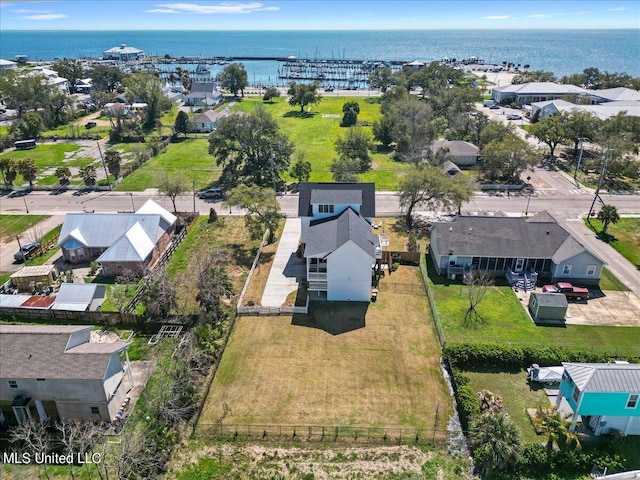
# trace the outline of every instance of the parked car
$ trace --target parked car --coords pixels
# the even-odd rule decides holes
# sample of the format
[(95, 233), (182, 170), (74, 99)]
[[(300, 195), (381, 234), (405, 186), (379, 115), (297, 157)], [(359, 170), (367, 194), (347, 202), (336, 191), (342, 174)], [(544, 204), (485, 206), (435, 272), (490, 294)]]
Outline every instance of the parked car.
[(216, 199), (225, 198), (226, 194), (225, 189), (218, 187), (214, 187), (198, 192), (198, 198), (203, 199)]
[(520, 120), (523, 118), (519, 115), (515, 114), (510, 114), (506, 116), (507, 120)]
[(489, 108), (489, 109), (494, 110), (502, 108), (499, 105), (495, 104), (494, 105), (490, 105)]
[(545, 285), (543, 288), (543, 292), (548, 293), (554, 293), (563, 294), (569, 299), (573, 299), (579, 301), (583, 299), (588, 299), (589, 295), (589, 290), (583, 287), (578, 287), (574, 286), (570, 283), (566, 282), (559, 282), (549, 285)]
[(86, 123), (85, 126), (86, 129), (90, 129), (96, 127), (97, 125), (98, 124), (94, 121), (90, 121)]
[(23, 262), (31, 257), (33, 254), (41, 245), (37, 242), (28, 243), (23, 245), (19, 251), (14, 254), (14, 258), (16, 261)]

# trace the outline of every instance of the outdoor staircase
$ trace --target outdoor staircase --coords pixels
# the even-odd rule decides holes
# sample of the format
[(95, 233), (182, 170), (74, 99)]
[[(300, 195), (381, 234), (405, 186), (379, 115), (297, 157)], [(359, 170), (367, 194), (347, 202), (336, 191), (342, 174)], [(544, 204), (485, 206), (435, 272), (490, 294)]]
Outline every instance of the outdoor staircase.
[(511, 286), (518, 289), (525, 291), (535, 290), (537, 279), (538, 274), (535, 272), (526, 272), (522, 274), (517, 274), (508, 271), (507, 278)]

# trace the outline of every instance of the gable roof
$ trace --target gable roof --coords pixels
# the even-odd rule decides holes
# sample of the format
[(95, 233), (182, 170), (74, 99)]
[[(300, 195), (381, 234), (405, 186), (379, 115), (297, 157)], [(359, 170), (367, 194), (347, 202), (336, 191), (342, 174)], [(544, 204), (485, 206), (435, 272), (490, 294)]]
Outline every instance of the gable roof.
[(192, 81), (190, 87), (190, 93), (212, 93), (216, 90), (215, 87), (216, 86), (214, 82), (198, 82)]
[(96, 297), (104, 297), (105, 290), (103, 285), (93, 284), (62, 283), (56, 296), (55, 301), (51, 308), (55, 310), (85, 311), (89, 308)]
[(606, 364), (584, 363), (568, 363), (562, 362), (566, 372), (569, 375), (580, 391), (585, 392), (617, 392), (640, 393), (640, 364)]
[(194, 117), (192, 121), (194, 123), (212, 123), (217, 121), (225, 115), (220, 112), (217, 112), (213, 110), (207, 110), (202, 112)]
[(72, 326), (0, 325), (0, 378), (95, 379), (103, 379), (113, 353), (123, 350), (128, 346), (129, 342), (118, 342), (105, 344), (91, 343), (84, 343), (66, 350), (71, 335), (94, 328), (86, 325)]
[(144, 261), (153, 250), (155, 242), (150, 239), (143, 227), (138, 221), (120, 237), (103, 253), (95, 260), (99, 262), (107, 261), (111, 262), (122, 261), (126, 262), (135, 261)]
[(542, 94), (584, 94), (589, 93), (589, 91), (577, 86), (568, 84), (560, 84), (552, 82), (528, 82), (530, 83), (518, 84), (511, 84), (503, 86), (495, 87), (491, 90), (498, 92), (511, 93), (515, 95)]
[(477, 156), (479, 153), (479, 147), (469, 142), (458, 140), (451, 140), (441, 139), (434, 142), (431, 146), (431, 150), (436, 153), (441, 149), (446, 148), (449, 150), (449, 154), (453, 156)]
[(159, 214), (166, 223), (165, 227), (163, 228), (167, 229), (175, 223), (177, 219), (177, 217), (155, 202), (151, 199), (149, 199), (134, 213), (139, 214)]
[(375, 258), (376, 248), (378, 244), (377, 235), (373, 234), (371, 230), (371, 225), (350, 207), (337, 216), (310, 222), (308, 241), (305, 246), (305, 256), (310, 257), (330, 253), (336, 250), (346, 243), (351, 241), (373, 258)]
[[(348, 204), (361, 203), (360, 215), (369, 218), (375, 217), (375, 183), (323, 183), (301, 182), (299, 191), (298, 216), (303, 217), (312, 215), (312, 195), (315, 190), (314, 200), (321, 198), (327, 200), (322, 202), (328, 204)], [(348, 201), (355, 198), (354, 190), (360, 192), (361, 197), (361, 201), (352, 203)]]
[(525, 257), (539, 259), (552, 259), (556, 264), (583, 252), (587, 252), (604, 264), (606, 263), (575, 239), (568, 231), (564, 229), (552, 215), (547, 212), (543, 212), (529, 219), (506, 217), (458, 216), (452, 222), (435, 224), (431, 233), (439, 255), (445, 255), (451, 250), (455, 255), (464, 256), (511, 258)]

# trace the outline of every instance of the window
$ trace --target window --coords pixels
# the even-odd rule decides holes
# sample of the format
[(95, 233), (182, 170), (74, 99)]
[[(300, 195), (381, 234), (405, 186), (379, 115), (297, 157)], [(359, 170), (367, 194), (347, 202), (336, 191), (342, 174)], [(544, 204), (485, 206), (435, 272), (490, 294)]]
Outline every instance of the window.
[(563, 268), (562, 275), (570, 275), (572, 269), (572, 265), (564, 265)]
[(633, 409), (638, 405), (638, 402), (640, 395), (636, 394), (629, 395), (629, 396), (626, 408)]
[(8, 382), (9, 388), (13, 389), (17, 389), (18, 387), (17, 381), (13, 380), (8, 380)]
[(93, 415), (100, 415), (100, 412), (98, 407), (90, 407), (92, 416)]
[(594, 276), (596, 271), (597, 266), (595, 265), (589, 265), (587, 266), (586, 275), (589, 276)]
[(580, 392), (579, 391), (577, 387), (578, 386), (575, 386), (573, 392), (572, 397), (575, 402), (577, 402), (579, 397)]
[(319, 213), (334, 213), (334, 205), (327, 205), (321, 204), (317, 207), (319, 208)]

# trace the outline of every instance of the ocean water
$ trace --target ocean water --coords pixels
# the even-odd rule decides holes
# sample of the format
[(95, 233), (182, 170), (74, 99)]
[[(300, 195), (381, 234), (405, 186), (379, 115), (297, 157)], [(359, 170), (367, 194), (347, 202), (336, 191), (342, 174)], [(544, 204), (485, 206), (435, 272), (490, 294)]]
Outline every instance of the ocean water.
[[(13, 59), (17, 55), (27, 55), (30, 60), (51, 60), (59, 58), (100, 57), (103, 51), (123, 43), (144, 50), (147, 55), (198, 56), (206, 57), (221, 56), (284, 57), (293, 55), (299, 58), (322, 59), (434, 61), (447, 57), (460, 59), (475, 56), (496, 64), (506, 61), (516, 64), (529, 64), (532, 69), (550, 71), (559, 76), (579, 72), (588, 67), (597, 67), (602, 71), (623, 72), (640, 77), (640, 30), (427, 30), (373, 31), (0, 31), (0, 58)], [(277, 64), (273, 62), (247, 64), (250, 80), (266, 80), (267, 76), (277, 76)]]

